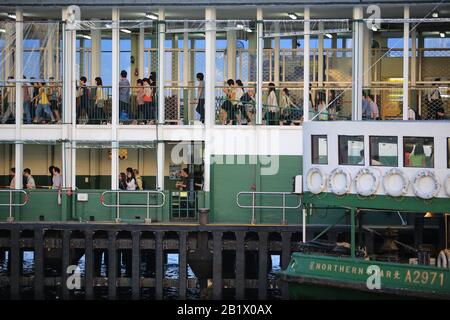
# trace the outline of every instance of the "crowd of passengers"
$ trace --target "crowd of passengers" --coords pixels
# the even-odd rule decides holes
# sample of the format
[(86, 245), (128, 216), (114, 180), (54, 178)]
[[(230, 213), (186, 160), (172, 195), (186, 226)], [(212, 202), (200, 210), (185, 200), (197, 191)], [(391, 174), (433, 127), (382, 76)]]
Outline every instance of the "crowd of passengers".
[[(51, 185), (41, 186), (38, 187), (47, 189), (49, 188), (55, 190), (60, 190), (62, 186), (62, 177), (60, 168), (52, 165), (49, 168)], [(37, 185), (34, 178), (31, 173), (31, 168), (25, 168), (22, 173), (23, 185), (23, 189), (36, 189)], [(11, 178), (10, 183), (6, 188), (15, 189), (16, 177), (16, 170), (14, 167), (10, 169), (10, 174)]]
[[(128, 79), (126, 70), (122, 70), (120, 75), (119, 88), (119, 119), (121, 123), (134, 124), (156, 124), (158, 111), (157, 98), (156, 72), (151, 72), (148, 78), (138, 79), (133, 87)], [(23, 120), (24, 124), (39, 123), (61, 123), (62, 90), (60, 84), (51, 76), (48, 82), (36, 81), (31, 77), (28, 82), (24, 75), (23, 90)], [(255, 88), (249, 87), (245, 88), (242, 80), (228, 79), (223, 90), (223, 97), (217, 97), (218, 106), (216, 110), (220, 125), (251, 125), (255, 123), (256, 102), (255, 97)], [(82, 75), (76, 88), (76, 110), (77, 124), (107, 124), (111, 122), (111, 99), (110, 92), (103, 87), (103, 81), (101, 77), (95, 77), (95, 86), (87, 86), (87, 79)], [(303, 101), (302, 97), (295, 99), (287, 88), (277, 89), (274, 83), (269, 83), (266, 93), (263, 98), (263, 124), (272, 125), (288, 125), (301, 124), (303, 120)], [(326, 121), (339, 119), (340, 107), (342, 103), (342, 91), (334, 90), (328, 90), (329, 97), (327, 102), (325, 90), (318, 90), (313, 98), (310, 85), (309, 104), (309, 119), (314, 120)], [(0, 91), (0, 123), (5, 124), (15, 118), (16, 87), (12, 84), (3, 87)], [(439, 86), (435, 83), (433, 88), (425, 93), (425, 105), (431, 112), (427, 118), (437, 120), (446, 119), (443, 101)], [(205, 96), (204, 73), (196, 73), (196, 78), (195, 119), (204, 123), (205, 115)], [(380, 120), (380, 109), (373, 94), (364, 91), (362, 103), (362, 120)], [(408, 120), (420, 120), (418, 114), (410, 107), (408, 111)], [(13, 77), (8, 77), (8, 81), (14, 83)]]

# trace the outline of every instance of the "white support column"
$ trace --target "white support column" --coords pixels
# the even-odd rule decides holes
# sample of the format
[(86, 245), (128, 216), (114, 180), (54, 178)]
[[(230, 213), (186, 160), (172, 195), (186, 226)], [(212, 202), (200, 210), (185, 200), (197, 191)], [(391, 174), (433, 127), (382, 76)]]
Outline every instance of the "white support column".
[(264, 49), (263, 26), (263, 9), (258, 7), (257, 12), (257, 77), (256, 100), (256, 117), (255, 121), (257, 125), (262, 123), (262, 104), (263, 70), (263, 59)]
[(216, 33), (215, 28), (216, 12), (216, 8), (206, 8), (205, 11), (206, 29), (205, 40), (205, 87), (205, 124), (204, 128), (205, 132), (204, 166), (204, 191), (209, 192), (210, 190), (210, 170), (212, 150), (211, 131), (213, 129), (215, 122), (215, 89), (216, 75), (215, 71), (216, 67), (215, 61), (216, 49)]
[(318, 35), (318, 85), (319, 87), (323, 87), (323, 83), (324, 79), (323, 77), (324, 73), (324, 33), (323, 35), (324, 27), (323, 22), (319, 22), (319, 28), (320, 32)]
[[(62, 33), (63, 41), (62, 48), (63, 62), (62, 79), (63, 83), (62, 100), (63, 117), (62, 136), (62, 141), (71, 141), (76, 129), (75, 122), (75, 96), (74, 92), (75, 88), (74, 77), (75, 64), (74, 60), (75, 54), (75, 31), (67, 30), (67, 25), (63, 24), (63, 29)], [(72, 159), (75, 159), (76, 154), (75, 143), (69, 142), (64, 142), (62, 145), (62, 186), (66, 188), (75, 186), (74, 178), (77, 173), (72, 171), (74, 167)], [(66, 9), (62, 9), (62, 20), (66, 22), (67, 16)]]
[(91, 80), (90, 80), (92, 85), (95, 85), (95, 78), (101, 76), (101, 30), (91, 30)]
[(164, 96), (164, 86), (165, 78), (164, 80), (165, 60), (165, 56), (164, 52), (165, 44), (165, 13), (164, 9), (159, 9), (158, 32), (158, 59), (159, 63), (158, 70), (158, 114), (158, 120), (159, 124), (164, 124), (165, 120), (165, 110), (164, 103), (165, 105)]
[(363, 18), (363, 7), (354, 7), (353, 12), (353, 17), (355, 21), (353, 23), (353, 35), (352, 58), (352, 121), (362, 120), (362, 91), (363, 69), (363, 29), (364, 25), (362, 20)]
[[(280, 80), (280, 37), (275, 37), (274, 40), (274, 82), (277, 87), (279, 86)], [(275, 34), (280, 32), (279, 24), (276, 24), (275, 30)]]
[[(165, 97), (164, 86), (165, 80), (164, 76), (165, 66), (165, 13), (164, 9), (159, 9), (158, 26), (158, 60), (159, 64), (158, 69), (158, 121), (159, 125), (163, 125), (165, 121)], [(165, 141), (157, 141), (157, 188), (164, 191), (164, 178), (165, 156)], [(161, 128), (157, 127), (157, 131)]]
[(303, 80), (304, 84), (303, 89), (303, 117), (304, 121), (309, 121), (309, 96), (310, 92), (309, 88), (310, 84), (310, 29), (310, 9), (307, 7), (305, 7), (304, 12), (304, 60)]
[(144, 53), (145, 45), (145, 31), (143, 27), (142, 26), (139, 30), (138, 54), (138, 58), (139, 78), (141, 79), (145, 78), (144, 70), (145, 62), (145, 57)]
[(111, 190), (118, 190), (119, 159), (118, 156), (119, 147), (117, 130), (119, 119), (119, 69), (120, 37), (120, 12), (118, 8), (113, 8), (112, 11), (112, 78), (112, 144), (111, 175)]
[(16, 99), (15, 132), (15, 137), (16, 141), (15, 148), (15, 168), (16, 172), (15, 185), (15, 189), (22, 189), (23, 152), (23, 143), (17, 143), (22, 141), (22, 134), (23, 102), (23, 90), (21, 81), (23, 78), (23, 13), (21, 9), (16, 9), (16, 34), (15, 53), (15, 77), (16, 81), (15, 90)]
[(227, 79), (232, 79), (236, 80), (236, 51), (237, 39), (237, 35), (236, 31), (228, 31), (226, 32), (227, 42)]
[[(403, 113), (403, 120), (408, 120), (409, 96), (409, 23), (405, 21), (403, 31)], [(410, 13), (409, 6), (404, 6), (404, 19), (409, 19)]]

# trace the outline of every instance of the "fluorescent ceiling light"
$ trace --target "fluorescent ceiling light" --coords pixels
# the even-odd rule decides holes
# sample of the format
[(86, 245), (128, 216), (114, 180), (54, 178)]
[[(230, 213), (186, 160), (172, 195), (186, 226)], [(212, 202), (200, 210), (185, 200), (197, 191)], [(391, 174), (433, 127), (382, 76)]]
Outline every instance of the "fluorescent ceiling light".
[(16, 15), (14, 14), (10, 13), (9, 12), (8, 17), (12, 19), (16, 19)]
[(121, 29), (119, 30), (125, 33), (130, 34), (133, 32), (127, 29)]
[(446, 35), (445, 32), (440, 32), (440, 36), (441, 38), (445, 38)]
[(433, 12), (432, 15), (433, 18), (438, 18), (439, 15), (438, 12)]
[(113, 26), (110, 24), (105, 24), (105, 28), (111, 29), (110, 28)]
[(86, 39), (91, 40), (91, 36), (82, 34), (79, 34), (78, 36), (83, 38)]
[(326, 33), (325, 35), (326, 37), (332, 39), (330, 38), (334, 38), (333, 37), (331, 33)]
[(155, 13), (147, 12), (145, 16), (150, 19), (153, 20), (158, 20), (158, 15), (154, 14)]
[(246, 32), (251, 33), (252, 32), (251, 28), (247, 27), (245, 29)]
[(379, 30), (377, 28), (374, 24), (372, 27), (372, 31), (376, 32), (377, 31)]
[(243, 29), (242, 30), (244, 29), (244, 25), (240, 23), (239, 23), (235, 26), (239, 29)]
[(1, 28), (0, 29), (0, 33), (6, 33), (6, 30)]
[(293, 20), (299, 19), (298, 18), (298, 16), (294, 13), (288, 13), (288, 16)]

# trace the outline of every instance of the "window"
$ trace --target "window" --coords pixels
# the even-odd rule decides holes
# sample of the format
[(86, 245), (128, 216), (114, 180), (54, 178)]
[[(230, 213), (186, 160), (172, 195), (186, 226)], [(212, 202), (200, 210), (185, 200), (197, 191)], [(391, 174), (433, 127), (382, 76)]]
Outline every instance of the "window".
[(398, 138), (389, 136), (370, 136), (370, 166), (381, 166), (398, 167)]
[(338, 140), (339, 146), (339, 165), (359, 165), (363, 166), (365, 164), (364, 157), (364, 136), (339, 136)]
[(312, 164), (328, 164), (327, 140), (327, 135), (312, 135), (311, 137), (312, 153)]
[(447, 167), (450, 168), (450, 138), (447, 138)]
[(413, 167), (434, 168), (434, 139), (431, 137), (404, 137), (403, 145), (404, 153), (404, 167)]

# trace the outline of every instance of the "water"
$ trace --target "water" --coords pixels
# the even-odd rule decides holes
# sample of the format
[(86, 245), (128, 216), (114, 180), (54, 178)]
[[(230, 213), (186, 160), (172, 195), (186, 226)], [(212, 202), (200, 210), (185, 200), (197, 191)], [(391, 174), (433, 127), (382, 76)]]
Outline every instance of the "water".
[[(281, 299), (281, 293), (275, 284), (275, 272), (280, 271), (280, 255), (272, 255), (272, 267), (268, 275), (268, 281), (269, 287), (267, 295), (269, 299)], [(167, 255), (167, 260), (164, 266), (164, 277), (168, 279), (179, 279), (179, 255), (171, 253)], [(21, 274), (26, 277), (33, 277), (35, 268), (34, 251), (24, 251), (22, 265), (18, 267), (21, 268)], [(195, 274), (188, 265), (187, 274), (188, 279), (193, 279), (197, 284), (197, 288), (188, 288), (186, 296), (187, 300), (199, 300), (203, 298)], [(6, 251), (4, 259), (0, 259), (0, 278), (8, 276), (8, 267), (9, 255)], [(164, 299), (178, 299), (178, 287), (164, 288)], [(108, 299), (108, 289), (105, 287), (94, 287), (94, 293), (97, 299)], [(141, 299), (145, 300), (154, 299), (155, 295), (154, 288), (141, 288)], [(46, 299), (59, 299), (59, 288), (54, 288), (46, 287), (45, 290)], [(131, 295), (131, 288), (117, 288), (118, 299), (130, 299)], [(21, 287), (22, 298), (28, 299), (32, 299), (34, 293), (32, 287)], [(100, 272), (100, 277), (107, 277), (107, 263), (103, 254)], [(85, 257), (83, 254), (78, 263), (79, 272), (83, 277), (85, 274)], [(223, 289), (224, 298), (234, 299), (234, 290), (230, 289)], [(0, 299), (9, 298), (8, 288), (4, 287), (0, 287)], [(78, 299), (82, 299), (84, 295), (84, 290), (73, 290), (73, 298)], [(124, 262), (120, 260), (120, 265), (118, 277), (126, 275), (126, 270)], [(45, 271), (45, 276), (58, 276), (57, 271), (47, 267)], [(257, 298), (257, 290), (246, 290), (251, 298)], [(141, 273), (146, 269), (145, 260), (141, 264)]]

